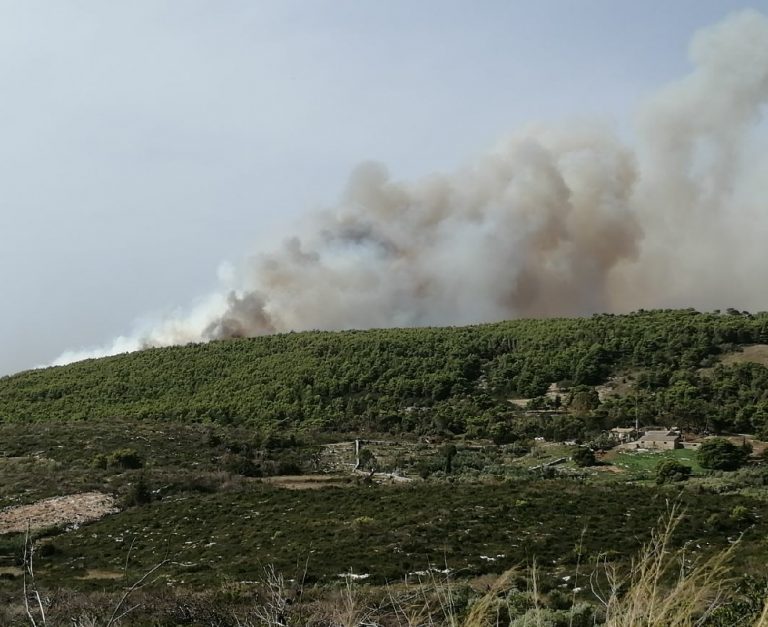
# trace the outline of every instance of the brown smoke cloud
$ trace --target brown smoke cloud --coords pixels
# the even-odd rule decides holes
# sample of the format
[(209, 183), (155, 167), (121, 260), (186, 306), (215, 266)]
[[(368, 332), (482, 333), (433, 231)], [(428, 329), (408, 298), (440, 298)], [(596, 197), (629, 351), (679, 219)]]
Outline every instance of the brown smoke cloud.
[(306, 232), (290, 239), (277, 251), (253, 257), (234, 279), (234, 287), (211, 296), (192, 312), (160, 323), (100, 350), (63, 354), (56, 363), (145, 347), (294, 330), (461, 324), (531, 316), (575, 315), (649, 307), (688, 306), (711, 308), (733, 305), (758, 309), (765, 306), (768, 296), (760, 278), (768, 257), (763, 248), (768, 166), (756, 138), (762, 108), (768, 99), (768, 17), (747, 10), (697, 34), (690, 45), (693, 73), (666, 87), (642, 107), (637, 120), (635, 148), (626, 145), (602, 127), (531, 128), (505, 141), (484, 157), (457, 172), (414, 182), (393, 181), (382, 164), (364, 163), (354, 169), (338, 206), (308, 218)]

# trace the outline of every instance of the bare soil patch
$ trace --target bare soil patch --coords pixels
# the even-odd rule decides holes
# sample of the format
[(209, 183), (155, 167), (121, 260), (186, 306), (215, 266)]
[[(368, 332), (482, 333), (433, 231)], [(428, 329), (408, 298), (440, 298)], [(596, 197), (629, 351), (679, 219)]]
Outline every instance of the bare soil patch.
[(262, 481), (281, 488), (297, 490), (303, 490), (318, 489), (331, 486), (336, 487), (340, 487), (349, 486), (352, 482), (349, 476), (319, 475), (284, 475), (266, 478)]
[(746, 346), (740, 351), (730, 353), (722, 357), (721, 362), (726, 365), (741, 363), (756, 363), (764, 366), (768, 366), (768, 344), (755, 344), (757, 345)]
[(754, 456), (762, 456), (768, 447), (768, 443), (756, 439), (752, 436), (738, 435), (730, 435), (724, 437), (736, 446), (740, 446), (746, 442), (747, 443), (752, 446)]
[(78, 525), (97, 520), (109, 514), (116, 513), (118, 509), (113, 496), (97, 492), (81, 493), (44, 499), (32, 504), (8, 507), (0, 511), (0, 534), (21, 533), (29, 529), (36, 530), (69, 525)]
[(599, 465), (591, 467), (591, 469), (600, 472), (604, 472), (618, 474), (625, 472), (623, 469), (615, 465), (611, 464), (605, 464), (603, 465)]
[(601, 401), (608, 398), (626, 396), (632, 392), (640, 370), (631, 370), (616, 375), (609, 378), (606, 383), (595, 388)]
[(115, 580), (124, 578), (122, 572), (104, 570), (94, 569), (88, 569), (84, 575), (75, 578), (81, 580), (96, 580), (100, 579), (109, 580)]

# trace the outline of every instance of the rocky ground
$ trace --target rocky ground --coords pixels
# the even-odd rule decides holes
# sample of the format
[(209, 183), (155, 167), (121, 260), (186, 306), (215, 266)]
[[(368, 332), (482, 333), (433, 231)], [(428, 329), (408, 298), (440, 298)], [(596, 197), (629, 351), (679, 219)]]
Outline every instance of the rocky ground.
[(0, 534), (15, 533), (21, 533), (27, 530), (34, 531), (53, 527), (76, 526), (97, 520), (109, 514), (116, 513), (118, 509), (113, 496), (97, 492), (87, 492), (44, 499), (31, 504), (10, 507), (0, 510)]

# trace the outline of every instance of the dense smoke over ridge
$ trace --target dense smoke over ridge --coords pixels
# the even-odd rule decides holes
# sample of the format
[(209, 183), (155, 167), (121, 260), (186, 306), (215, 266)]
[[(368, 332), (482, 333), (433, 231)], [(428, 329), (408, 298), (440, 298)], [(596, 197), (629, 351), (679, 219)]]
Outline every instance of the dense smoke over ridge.
[(227, 284), (188, 314), (161, 322), (99, 350), (63, 354), (56, 363), (154, 346), (301, 329), (330, 329), (470, 323), (526, 316), (573, 315), (672, 306), (765, 308), (768, 292), (760, 279), (768, 257), (761, 244), (768, 231), (762, 203), (768, 189), (768, 164), (757, 142), (761, 110), (768, 100), (768, 17), (746, 10), (695, 36), (689, 49), (694, 72), (662, 90), (641, 108), (637, 123), (635, 148), (626, 145), (601, 126), (533, 127), (502, 142), (495, 150), (458, 172), (409, 183), (391, 180), (382, 164), (364, 163), (355, 169), (337, 207), (307, 218), (307, 231), (288, 240), (278, 251), (253, 257)]

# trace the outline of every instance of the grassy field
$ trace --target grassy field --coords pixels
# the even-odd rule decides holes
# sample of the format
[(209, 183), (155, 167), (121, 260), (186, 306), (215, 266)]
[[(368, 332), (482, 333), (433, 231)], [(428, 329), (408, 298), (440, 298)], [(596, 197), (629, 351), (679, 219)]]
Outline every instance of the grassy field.
[(675, 449), (677, 450), (660, 451), (624, 452), (618, 451), (606, 457), (606, 461), (614, 464), (630, 473), (645, 477), (653, 477), (657, 464), (666, 459), (673, 459), (692, 468), (693, 475), (703, 475), (704, 471), (696, 460), (696, 451), (691, 449)]

